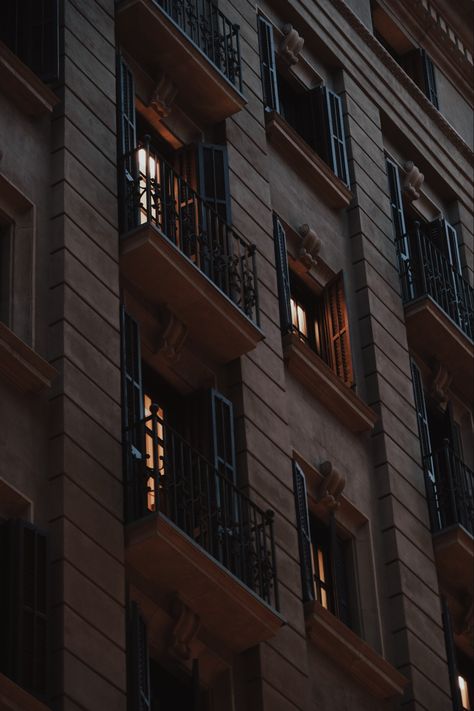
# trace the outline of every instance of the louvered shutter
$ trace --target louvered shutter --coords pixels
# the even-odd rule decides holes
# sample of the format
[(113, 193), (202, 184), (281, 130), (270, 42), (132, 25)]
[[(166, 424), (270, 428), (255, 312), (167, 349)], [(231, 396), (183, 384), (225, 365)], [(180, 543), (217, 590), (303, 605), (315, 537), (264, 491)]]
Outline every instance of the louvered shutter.
[(261, 76), (263, 91), (263, 100), (266, 111), (280, 111), (278, 88), (273, 37), (273, 28), (270, 22), (261, 15), (258, 15), (258, 22), (259, 46), (260, 58)]
[(119, 118), (119, 136), (121, 152), (122, 156), (127, 155), (136, 148), (136, 122), (135, 99), (135, 84), (133, 74), (129, 66), (123, 57), (119, 55), (118, 60), (118, 84), (119, 94), (118, 98)]
[(314, 599), (314, 590), (312, 560), (311, 549), (311, 538), (307, 499), (307, 493), (305, 476), (301, 468), (297, 462), (293, 459), (293, 472), (296, 518), (299, 544), (300, 566), (302, 586), (302, 593), (303, 601), (309, 601)]
[(48, 674), (47, 663), (48, 657), (47, 622), (48, 596), (48, 564), (46, 535), (30, 523), (20, 520), (10, 520), (1, 526), (1, 545), (2, 571), (1, 587), (2, 615), (4, 619), (4, 635), (2, 639), (3, 652), (0, 656), (3, 671), (19, 685), (42, 700), (47, 700), (48, 692), (47, 684)]
[(286, 236), (284, 228), (275, 213), (273, 217), (274, 225), (275, 263), (276, 267), (279, 300), (280, 322), (282, 333), (286, 333), (290, 331), (292, 327), (291, 310), (291, 295), (287, 253), (286, 242)]
[(426, 95), (429, 100), (437, 109), (439, 108), (436, 79), (434, 64), (429, 56), (424, 49), (420, 49), (420, 53), (424, 82), (424, 90)]
[(401, 187), (399, 171), (397, 164), (387, 157), (386, 164), (390, 196), (390, 201), (396, 248), (399, 264), (400, 277), (402, 286), (402, 293), (404, 301), (410, 301), (414, 296), (414, 288), (413, 277), (410, 258), (411, 258), (409, 237), (407, 233)]
[(330, 151), (333, 171), (348, 187), (350, 184), (343, 114), (342, 101), (340, 96), (325, 87), (322, 87), (325, 97), (328, 127), (328, 132), (330, 143)]
[(146, 464), (145, 455), (144, 429), (141, 423), (143, 419), (143, 399), (141, 363), (140, 328), (138, 322), (129, 315), (122, 305), (121, 310), (121, 342), (122, 356), (121, 360), (122, 374), (122, 408), (124, 456), (124, 465), (126, 476), (126, 486), (125, 499), (127, 520), (132, 520), (145, 514), (147, 510)]
[(0, 39), (26, 64), (45, 82), (57, 80), (59, 73), (59, 29), (58, 0), (5, 0), (0, 7)]
[(138, 156), (134, 152), (137, 146), (137, 138), (135, 102), (135, 85), (133, 73), (122, 56), (118, 54), (117, 61), (117, 82), (118, 92), (117, 101), (119, 144), (119, 166), (120, 214), (121, 230), (125, 232), (138, 226), (140, 217), (140, 208)]
[(236, 472), (235, 449), (233, 406), (231, 402), (216, 390), (212, 389), (210, 394), (211, 398), (211, 416), (212, 430), (213, 462), (215, 469), (230, 482), (236, 484)]
[(453, 706), (453, 711), (467, 711), (463, 707), (458, 680), (458, 673), (456, 655), (456, 650), (454, 640), (454, 635), (451, 615), (446, 598), (442, 596), (441, 600), (443, 625), (447, 658)]
[(140, 614), (138, 606), (134, 601), (129, 606), (129, 614), (127, 636), (127, 657), (128, 691), (127, 695), (128, 705), (128, 711), (151, 711), (150, 668), (149, 655), (146, 624)]
[(226, 146), (222, 145), (198, 143), (198, 157), (199, 191), (201, 196), (226, 223), (231, 223), (230, 191), (229, 184), (228, 159)]
[(326, 344), (329, 363), (336, 374), (350, 387), (353, 383), (353, 376), (349, 329), (342, 272), (327, 286), (324, 292), (326, 337)]

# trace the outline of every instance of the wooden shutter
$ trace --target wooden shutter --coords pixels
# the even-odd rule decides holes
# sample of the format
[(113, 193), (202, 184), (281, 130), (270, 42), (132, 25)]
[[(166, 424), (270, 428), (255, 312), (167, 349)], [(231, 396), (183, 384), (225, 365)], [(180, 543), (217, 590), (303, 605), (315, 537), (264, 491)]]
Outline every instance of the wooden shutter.
[(210, 394), (211, 398), (211, 413), (212, 433), (213, 455), (213, 463), (216, 470), (228, 480), (235, 484), (236, 482), (236, 472), (235, 449), (234, 426), (233, 408), (232, 403), (216, 390), (212, 389)]
[(341, 272), (327, 287), (324, 292), (326, 339), (327, 354), (329, 363), (336, 374), (350, 387), (353, 383), (353, 376), (348, 319), (344, 291), (343, 276)]
[(128, 707), (128, 711), (151, 711), (150, 668), (149, 655), (146, 624), (140, 614), (138, 606), (134, 601), (129, 605), (129, 616), (127, 634), (127, 643)]
[(427, 97), (432, 104), (438, 109), (439, 107), (435, 72), (434, 65), (431, 59), (424, 49), (421, 49), (420, 52), (422, 67), (424, 82), (424, 90)]
[(230, 223), (231, 219), (230, 194), (229, 183), (227, 147), (223, 145), (208, 144), (198, 143), (199, 191), (202, 197), (220, 216), (225, 222)]
[(453, 711), (463, 711), (462, 703), (458, 681), (458, 673), (453, 629), (451, 615), (446, 598), (444, 596), (441, 598), (442, 612), (442, 617), (444, 632), (450, 682), (453, 705)]
[(273, 36), (273, 27), (269, 21), (265, 19), (262, 15), (258, 15), (258, 25), (261, 77), (263, 90), (263, 100), (266, 111), (280, 111), (278, 89)]
[(298, 533), (301, 577), (302, 585), (302, 597), (305, 602), (314, 599), (313, 569), (312, 564), (310, 526), (307, 501), (307, 491), (306, 487), (305, 476), (301, 468), (297, 462), (293, 459), (293, 471), (296, 520)]
[(341, 97), (325, 87), (322, 87), (324, 93), (327, 118), (328, 132), (330, 144), (330, 150), (332, 166), (334, 172), (348, 187), (350, 184), (343, 114), (342, 103)]
[(286, 236), (284, 228), (277, 216), (273, 214), (274, 228), (275, 261), (277, 276), (277, 281), (279, 298), (280, 320), (281, 329), (284, 334), (292, 329), (291, 308), (291, 295), (286, 242)]
[(58, 0), (5, 0), (0, 7), (0, 39), (45, 82), (57, 80), (59, 75), (59, 29)]
[(47, 664), (48, 656), (47, 621), (48, 597), (48, 564), (46, 535), (30, 523), (20, 520), (10, 520), (1, 526), (1, 545), (2, 571), (1, 584), (2, 618), (4, 615), (4, 632), (2, 639), (3, 653), (0, 657), (4, 673), (21, 686), (42, 700), (46, 700), (48, 693), (48, 673)]

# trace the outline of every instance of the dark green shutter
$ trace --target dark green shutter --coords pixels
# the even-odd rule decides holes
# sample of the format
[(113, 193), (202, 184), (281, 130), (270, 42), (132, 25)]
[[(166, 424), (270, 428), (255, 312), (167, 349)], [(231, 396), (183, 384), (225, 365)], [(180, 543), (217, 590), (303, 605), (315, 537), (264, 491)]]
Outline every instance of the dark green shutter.
[(306, 482), (304, 473), (297, 462), (293, 459), (293, 472), (296, 520), (298, 533), (301, 577), (302, 585), (302, 597), (305, 602), (314, 599), (313, 569), (312, 568), (310, 527), (308, 511)]
[(276, 68), (273, 35), (273, 27), (269, 21), (265, 19), (262, 15), (258, 15), (258, 25), (261, 77), (263, 90), (263, 100), (266, 111), (280, 111)]
[(148, 643), (146, 625), (140, 614), (138, 606), (134, 601), (129, 606), (129, 614), (127, 634), (127, 666), (128, 680), (127, 705), (128, 711), (151, 711), (150, 670)]
[(281, 329), (284, 334), (292, 329), (291, 308), (291, 295), (287, 253), (286, 242), (286, 236), (284, 228), (275, 213), (273, 217), (274, 223), (275, 266), (276, 266), (278, 291), (279, 297), (280, 321)]
[(236, 472), (235, 449), (233, 406), (231, 402), (216, 390), (212, 389), (210, 394), (211, 396), (211, 418), (212, 430), (213, 462), (215, 469), (230, 482), (236, 484)]
[(325, 97), (331, 160), (333, 171), (348, 187), (350, 184), (345, 133), (343, 115), (342, 101), (340, 96), (323, 86)]
[(135, 99), (135, 84), (133, 74), (129, 66), (122, 56), (118, 56), (118, 86), (119, 94), (118, 98), (119, 120), (119, 136), (121, 152), (122, 156), (127, 155), (136, 148), (136, 122)]
[(222, 145), (198, 143), (198, 159), (199, 191), (201, 196), (225, 222), (231, 223), (231, 215), (227, 147)]
[(400, 178), (398, 165), (387, 157), (386, 163), (392, 220), (395, 237), (395, 242), (399, 265), (400, 276), (402, 287), (402, 293), (404, 301), (411, 300), (414, 296), (414, 289), (413, 276), (411, 268), (411, 254), (409, 236), (407, 233)]
[(424, 83), (424, 90), (427, 97), (432, 104), (438, 109), (439, 107), (435, 72), (434, 65), (431, 59), (424, 49), (420, 49), (420, 53)]
[(59, 29), (58, 0), (5, 0), (0, 5), (0, 39), (26, 64), (44, 81), (48, 82), (57, 80), (59, 75)]
[(38, 530), (33, 524), (20, 520), (11, 520), (2, 525), (0, 530), (1, 546), (2, 572), (0, 585), (2, 589), (1, 597), (2, 607), (1, 614), (3, 618), (1, 666), (3, 672), (19, 685), (42, 700), (47, 700), (48, 692), (48, 640), (47, 636), (48, 624), (47, 616), (48, 604), (48, 563), (46, 535)]

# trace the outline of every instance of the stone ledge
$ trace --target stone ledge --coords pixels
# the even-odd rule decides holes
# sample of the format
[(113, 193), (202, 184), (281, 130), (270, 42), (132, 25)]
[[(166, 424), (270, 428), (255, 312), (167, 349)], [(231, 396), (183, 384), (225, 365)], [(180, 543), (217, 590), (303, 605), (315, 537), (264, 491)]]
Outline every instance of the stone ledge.
[(321, 402), (353, 432), (361, 432), (371, 430), (374, 426), (377, 419), (377, 414), (352, 391), (314, 351), (295, 334), (288, 334), (283, 338), (284, 355), (289, 371), (299, 379), (317, 399)]
[(50, 708), (27, 692), (7, 677), (0, 673), (0, 711), (50, 711)]
[(288, 156), (292, 165), (311, 181), (311, 186), (331, 207), (340, 209), (348, 207), (352, 199), (352, 193), (342, 181), (336, 176), (332, 170), (293, 128), (276, 112), (267, 112), (265, 115), (267, 136), (278, 151)]
[(0, 89), (6, 93), (27, 115), (36, 116), (52, 112), (55, 105), (59, 103), (59, 99), (50, 88), (43, 83), (40, 78), (16, 56), (4, 43), (0, 41)]
[(10, 330), (6, 325), (0, 322), (0, 376), (12, 384), (21, 392), (36, 392), (45, 387), (50, 387), (57, 370)]
[(346, 671), (360, 684), (368, 690), (370, 694), (378, 698), (386, 699), (402, 694), (407, 680), (401, 673), (364, 641), (318, 602), (314, 601), (305, 604), (305, 614), (307, 635), (313, 643), (339, 666)]

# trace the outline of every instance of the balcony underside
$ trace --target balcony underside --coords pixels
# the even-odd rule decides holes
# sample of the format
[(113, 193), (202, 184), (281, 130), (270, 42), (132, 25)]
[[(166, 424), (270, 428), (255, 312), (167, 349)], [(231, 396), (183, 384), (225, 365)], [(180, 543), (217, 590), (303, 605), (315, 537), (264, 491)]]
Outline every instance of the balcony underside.
[(462, 599), (467, 595), (474, 596), (474, 539), (461, 525), (453, 525), (433, 535), (434, 551), (438, 573), (442, 586), (455, 596)]
[(152, 305), (165, 306), (186, 326), (189, 339), (195, 344), (198, 350), (217, 363), (226, 363), (255, 348), (264, 335), (253, 322), (184, 255), (152, 224), (145, 224), (122, 238), (120, 263), (121, 273)]
[(153, 0), (123, 0), (117, 6), (117, 23), (118, 37), (121, 44), (146, 70), (153, 78), (165, 73), (179, 90), (175, 100), (185, 112), (190, 114), (202, 124), (214, 124), (222, 121), (242, 109), (246, 102), (243, 96), (206, 56), (182, 31)]
[(408, 341), (410, 347), (429, 364), (437, 361), (443, 364), (453, 377), (452, 386), (460, 396), (471, 401), (472, 390), (465, 385), (471, 383), (474, 364), (474, 353), (473, 344), (440, 308), (432, 298), (426, 296), (406, 305), (405, 311)]
[(215, 640), (214, 647), (231, 654), (238, 653), (274, 636), (283, 623), (281, 616), (200, 547), (163, 515), (153, 516), (128, 525), (126, 531), (126, 562), (130, 581), (135, 587), (145, 590), (148, 597), (165, 606), (169, 605), (176, 594), (198, 616), (202, 638)]
[(288, 369), (298, 380), (304, 384), (313, 395), (345, 425), (353, 432), (360, 432), (370, 430), (374, 427), (377, 417), (373, 410), (366, 405), (332, 370), (310, 347), (301, 341), (297, 334), (289, 334), (284, 337), (284, 354)]

